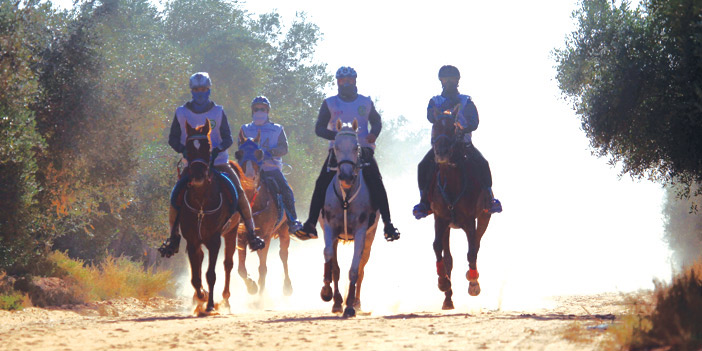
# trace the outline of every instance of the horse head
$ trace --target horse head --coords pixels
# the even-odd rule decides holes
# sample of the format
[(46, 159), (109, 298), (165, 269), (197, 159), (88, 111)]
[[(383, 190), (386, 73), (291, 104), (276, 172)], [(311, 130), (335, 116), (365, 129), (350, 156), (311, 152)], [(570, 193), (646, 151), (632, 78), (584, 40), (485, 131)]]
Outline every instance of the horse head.
[(458, 113), (461, 105), (457, 104), (453, 109), (441, 111), (436, 108), (434, 108), (433, 112), (435, 119), (432, 127), (431, 142), (436, 162), (441, 164), (450, 162), (451, 157), (455, 146), (460, 136), (458, 132), (462, 128), (457, 118)]
[(242, 168), (246, 177), (253, 179), (259, 174), (264, 157), (264, 153), (260, 145), (260, 130), (255, 138), (247, 138), (242, 130), (240, 130), (239, 137), (239, 147), (235, 154), (236, 161)]
[(210, 135), (210, 121), (206, 118), (204, 125), (194, 128), (186, 121), (186, 140), (185, 144), (188, 166), (188, 174), (191, 186), (199, 187), (203, 185), (208, 178), (209, 173), (211, 148)]
[(338, 165), (337, 174), (341, 187), (348, 190), (352, 187), (356, 180), (359, 170), (360, 148), (357, 135), (358, 123), (355, 118), (351, 126), (343, 125), (341, 120), (337, 120), (336, 128), (337, 132), (334, 143), (334, 153), (336, 157)]

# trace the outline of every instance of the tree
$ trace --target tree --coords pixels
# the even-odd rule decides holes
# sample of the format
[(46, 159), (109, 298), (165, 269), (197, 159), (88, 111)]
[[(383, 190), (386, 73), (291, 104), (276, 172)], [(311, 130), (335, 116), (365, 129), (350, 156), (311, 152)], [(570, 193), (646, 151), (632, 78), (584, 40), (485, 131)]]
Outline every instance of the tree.
[(575, 110), (582, 120), (582, 127), (589, 139), (595, 155), (609, 157), (611, 164), (622, 164), (622, 173), (639, 178), (645, 177), (668, 185), (681, 184), (679, 196), (688, 196), (702, 193), (699, 186), (695, 192), (690, 189), (702, 181), (702, 0), (643, 0), (637, 9), (632, 9), (628, 1), (623, 1), (618, 7), (610, 0), (582, 0), (581, 7), (572, 14), (579, 24), (577, 30), (570, 34), (563, 49), (554, 51), (557, 62), (557, 80), (564, 95), (572, 101)]

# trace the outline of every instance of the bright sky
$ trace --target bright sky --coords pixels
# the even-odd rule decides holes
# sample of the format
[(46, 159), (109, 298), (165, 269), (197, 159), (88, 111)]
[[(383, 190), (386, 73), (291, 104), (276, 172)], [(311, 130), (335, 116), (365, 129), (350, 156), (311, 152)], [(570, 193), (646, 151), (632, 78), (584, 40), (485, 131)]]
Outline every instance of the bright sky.
[[(426, 128), (427, 141), (430, 127), (425, 117), (427, 101), (442, 90), (436, 74), (443, 64), (457, 65), (462, 74), (459, 91), (472, 96), (480, 114), (480, 125), (472, 140), (490, 162), (494, 180), (494, 192), (504, 205), (505, 212), (493, 216), (478, 257), (483, 293), (478, 299), (467, 297), (464, 275), (467, 268), (465, 235), (453, 230), (455, 302), (457, 308), (488, 307), (523, 307), (549, 295), (623, 291), (652, 287), (652, 278), (669, 279), (671, 268), (667, 246), (662, 240), (663, 222), (661, 211), (663, 192), (657, 184), (619, 179), (617, 170), (607, 165), (606, 160), (591, 156), (580, 122), (557, 88), (552, 50), (563, 45), (566, 35), (575, 27), (571, 15), (577, 1), (464, 1), (392, 2), (362, 0), (343, 3), (305, 0), (289, 1), (256, 1), (245, 2), (244, 7), (257, 14), (276, 10), (288, 21), (299, 11), (307, 12), (309, 21), (317, 24), (325, 35), (315, 58), (328, 64), (329, 74), (344, 64), (357, 69), (359, 93), (376, 98), (385, 119), (403, 115), (413, 122), (412, 128)], [(407, 159), (406, 174), (399, 179), (386, 179), (393, 215), (403, 236), (398, 243), (386, 244), (379, 231), (367, 271), (366, 293), (387, 296), (389, 291), (412, 290), (426, 292), (425, 306), (439, 306), (444, 296), (437, 291), (432, 249), (433, 218), (417, 221), (409, 214), (417, 199), (415, 167), (423, 155), (398, 155)], [(291, 251), (293, 284), (310, 274), (312, 278), (299, 289), (308, 289), (316, 300), (321, 283), (323, 242), (294, 243), (292, 250), (308, 250), (319, 258), (314, 264), (295, 265), (295, 251)], [(270, 291), (278, 292), (280, 263), (274, 253), (269, 259)], [(388, 297), (372, 307), (382, 311), (382, 304), (393, 304), (395, 310), (418, 308)], [(411, 282), (387, 284), (387, 269)], [(344, 278), (349, 262), (340, 262)], [(308, 204), (298, 204), (298, 211), (306, 212)], [(255, 259), (248, 270), (256, 276)]]

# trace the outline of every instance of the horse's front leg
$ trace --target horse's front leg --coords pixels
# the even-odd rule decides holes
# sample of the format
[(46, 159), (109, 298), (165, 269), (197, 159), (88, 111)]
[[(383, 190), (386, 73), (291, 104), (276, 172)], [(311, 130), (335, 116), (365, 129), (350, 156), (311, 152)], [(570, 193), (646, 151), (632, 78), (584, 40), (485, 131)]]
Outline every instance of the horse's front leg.
[(469, 287), (468, 291), (471, 296), (476, 296), (480, 294), (481, 289), (478, 280), (479, 274), (477, 268), (477, 257), (480, 246), (480, 240), (484, 231), (478, 235), (476, 228), (476, 221), (474, 218), (464, 230), (467, 236), (469, 247), (467, 257), (469, 265), (469, 269), (466, 274), (466, 278), (469, 282)]
[[(223, 306), (229, 308), (230, 289), (231, 277), (231, 272), (233, 268), (233, 257), (236, 251), (236, 241), (237, 237), (236, 232), (236, 228), (237, 224), (233, 224), (234, 228), (230, 228), (223, 234), (224, 242), (224, 260), (225, 278), (225, 282), (222, 296), (223, 296)], [(238, 219), (236, 222), (232, 218), (232, 223), (238, 223)]]
[(452, 266), (452, 258), (450, 253), (449, 242), (450, 232), (449, 221), (435, 215), (435, 238), (433, 243), (433, 247), (436, 258), (436, 266), (438, 278), (438, 286), (439, 290), (445, 293), (445, 298), (442, 309), (453, 309), (451, 282), (450, 277)]
[(362, 257), (364, 254), (366, 243), (366, 231), (367, 227), (364, 226), (356, 231), (354, 235), (354, 252), (350, 270), (349, 271), (349, 287), (346, 302), (346, 308), (343, 315), (345, 317), (354, 317), (356, 313), (354, 307), (356, 296), (356, 285), (358, 281), (361, 262)]
[(293, 289), (289, 275), (288, 264), (288, 254), (290, 242), (290, 236), (284, 225), (278, 230), (280, 248), (279, 255), (283, 265), (284, 273), (284, 280), (283, 291), (285, 296), (289, 296), (292, 295)]
[(195, 290), (194, 299), (196, 303), (201, 303), (205, 301), (205, 294), (202, 289), (201, 270), (202, 263), (204, 256), (204, 254), (199, 243), (198, 244), (194, 244), (189, 241), (187, 243), (187, 249), (191, 270), (191, 283)]
[(247, 252), (246, 252), (247, 240), (243, 232), (239, 232), (237, 238), (238, 264), (238, 273), (246, 285), (248, 293), (252, 295), (257, 293), (258, 287), (256, 283), (250, 277), (247, 271), (245, 262), (246, 258)]
[(370, 227), (366, 232), (366, 238), (365, 247), (361, 259), (358, 276), (358, 281), (357, 283), (355, 301), (353, 306), (357, 311), (361, 311), (361, 287), (364, 276), (365, 267), (369, 260), (372, 245), (377, 227)]
[(208, 269), (206, 275), (208, 285), (209, 293), (208, 301), (207, 305), (206, 312), (212, 312), (214, 309), (214, 303), (213, 296), (214, 288), (216, 277), (215, 269), (218, 255), (221, 244), (221, 233), (216, 233), (209, 241), (206, 246), (208, 250), (208, 262), (209, 260)]
[(269, 235), (264, 239), (265, 243), (265, 247), (262, 249), (257, 251), (259, 258), (259, 278), (258, 280), (259, 292), (260, 296), (264, 292), (265, 288), (265, 282), (267, 274), (267, 257), (269, 250), (272, 235)]

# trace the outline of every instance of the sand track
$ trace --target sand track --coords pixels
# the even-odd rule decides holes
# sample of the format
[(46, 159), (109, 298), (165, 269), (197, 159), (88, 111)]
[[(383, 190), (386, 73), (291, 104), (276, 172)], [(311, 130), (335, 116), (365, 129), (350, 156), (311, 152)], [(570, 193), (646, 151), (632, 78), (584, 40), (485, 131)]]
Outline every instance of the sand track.
[[(30, 308), (17, 312), (0, 311), (0, 350), (124, 350), (141, 349), (210, 350), (214, 349), (299, 350), (490, 350), (597, 350), (599, 341), (605, 337), (601, 331), (586, 327), (612, 323), (615, 314), (622, 311), (621, 296), (613, 293), (587, 296), (566, 296), (554, 298), (555, 307), (547, 310), (529, 311), (481, 311), (476, 313), (432, 311), (377, 316), (372, 314), (346, 320), (322, 310), (298, 311), (263, 311), (221, 315), (198, 318), (189, 314), (189, 301), (157, 298), (146, 301), (126, 299), (62, 308)], [(572, 342), (563, 337), (575, 325), (587, 342)]]

